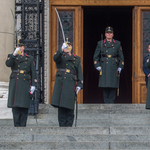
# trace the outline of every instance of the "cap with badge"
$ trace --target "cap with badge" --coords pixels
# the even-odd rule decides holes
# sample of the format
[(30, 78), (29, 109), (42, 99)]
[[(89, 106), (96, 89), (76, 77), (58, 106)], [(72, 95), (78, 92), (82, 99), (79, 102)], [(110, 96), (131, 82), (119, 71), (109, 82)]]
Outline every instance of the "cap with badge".
[(72, 46), (72, 44), (69, 40), (68, 42), (68, 38), (66, 38), (66, 42), (65, 42), (70, 52), (72, 49), (73, 48), (69, 46)]
[(24, 39), (18, 39), (18, 46), (24, 46)]
[(105, 33), (113, 33), (113, 28), (109, 26), (107, 28), (106, 26)]

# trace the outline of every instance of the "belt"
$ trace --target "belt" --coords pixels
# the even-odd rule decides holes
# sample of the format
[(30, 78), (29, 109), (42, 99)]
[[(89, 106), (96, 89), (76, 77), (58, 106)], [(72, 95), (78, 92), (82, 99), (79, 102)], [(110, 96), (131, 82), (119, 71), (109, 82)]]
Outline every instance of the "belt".
[(25, 74), (29, 74), (30, 72), (29, 71), (21, 70), (12, 70), (13, 73), (18, 73)]
[(115, 58), (118, 56), (116, 55), (111, 55), (105, 54), (107, 55), (102, 55), (102, 57)]
[(76, 72), (74, 72), (68, 69), (56, 69), (59, 71), (70, 73), (76, 75)]

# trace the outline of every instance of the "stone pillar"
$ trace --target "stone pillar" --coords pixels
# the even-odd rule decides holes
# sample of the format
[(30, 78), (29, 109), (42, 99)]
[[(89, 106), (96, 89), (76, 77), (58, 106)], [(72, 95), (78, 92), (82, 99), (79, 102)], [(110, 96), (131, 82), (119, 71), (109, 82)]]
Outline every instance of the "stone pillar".
[(44, 70), (46, 71), (44, 71), (45, 77), (44, 75), (45, 90), (45, 94), (44, 92), (45, 98), (45, 103), (48, 104), (49, 102), (49, 52), (50, 54), (49, 49), (49, 1), (51, 0), (47, 0), (43, 1), (45, 2), (45, 8), (44, 6), (45, 11), (45, 15), (44, 20), (45, 20), (44, 24), (45, 36), (45, 54), (44, 58), (45, 56), (44, 61), (45, 59), (44, 66), (45, 66)]
[(9, 81), (10, 69), (11, 68), (6, 67), (5, 62), (7, 58), (7, 55), (13, 53), (14, 49), (14, 32), (15, 28), (14, 21), (11, 10), (13, 11), (13, 14), (15, 14), (15, 0), (1, 0), (0, 3), (0, 75), (0, 81)]

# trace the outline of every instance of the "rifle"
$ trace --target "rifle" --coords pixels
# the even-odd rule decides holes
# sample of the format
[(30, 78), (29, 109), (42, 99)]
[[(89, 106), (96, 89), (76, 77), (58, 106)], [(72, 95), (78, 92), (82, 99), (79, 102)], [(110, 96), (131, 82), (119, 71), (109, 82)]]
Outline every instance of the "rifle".
[(118, 87), (117, 92), (117, 96), (119, 96), (119, 85), (120, 75), (119, 70), (117, 74), (118, 80)]
[(76, 107), (76, 113), (75, 124), (75, 128), (77, 125), (77, 121), (78, 109), (78, 105), (77, 94), (75, 94)]

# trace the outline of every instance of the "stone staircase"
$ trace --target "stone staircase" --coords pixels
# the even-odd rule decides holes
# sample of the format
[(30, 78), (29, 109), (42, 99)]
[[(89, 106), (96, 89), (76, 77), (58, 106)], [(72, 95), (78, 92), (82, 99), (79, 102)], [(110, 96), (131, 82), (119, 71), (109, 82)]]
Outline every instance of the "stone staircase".
[(57, 109), (49, 105), (44, 104), (40, 104), (39, 109), (39, 113), (37, 116), (37, 124), (35, 119), (33, 115), (28, 117), (27, 127), (21, 127), (19, 128), (13, 127), (13, 123), (12, 119), (0, 119), (0, 149), (37, 149), (41, 150), (46, 149), (65, 149), (69, 150), (73, 149), (79, 150), (83, 149), (112, 150), (127, 150), (131, 149), (138, 150), (150, 150), (150, 111), (145, 109), (145, 104), (80, 104), (79, 106), (77, 127), (68, 128), (64, 127), (58, 127), (57, 113)]

